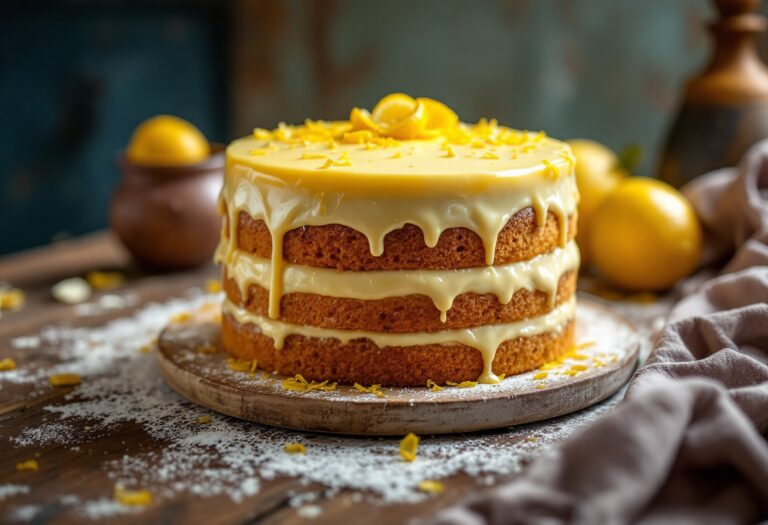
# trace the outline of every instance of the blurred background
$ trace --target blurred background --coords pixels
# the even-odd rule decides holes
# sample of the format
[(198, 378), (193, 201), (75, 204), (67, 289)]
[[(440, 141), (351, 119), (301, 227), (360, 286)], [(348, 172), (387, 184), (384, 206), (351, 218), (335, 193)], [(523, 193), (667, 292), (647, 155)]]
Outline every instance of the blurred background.
[[(213, 141), (226, 142), (257, 127), (274, 127), (279, 121), (300, 122), (307, 118), (344, 119), (352, 105), (371, 108), (382, 95), (396, 91), (436, 98), (454, 108), (465, 122), (491, 116), (512, 127), (546, 131), (557, 138), (590, 137), (618, 150), (629, 144), (641, 144), (645, 154), (639, 172), (652, 175), (685, 78), (702, 67), (711, 46), (705, 27), (715, 14), (707, 0), (403, 0), (372, 1), (350, 0), (128, 1), (84, 0), (3, 2), (0, 18), (0, 254), (104, 228), (109, 197), (119, 177), (114, 158), (139, 122), (158, 113), (172, 113), (193, 122)], [(760, 54), (768, 55), (768, 43), (761, 37)]]

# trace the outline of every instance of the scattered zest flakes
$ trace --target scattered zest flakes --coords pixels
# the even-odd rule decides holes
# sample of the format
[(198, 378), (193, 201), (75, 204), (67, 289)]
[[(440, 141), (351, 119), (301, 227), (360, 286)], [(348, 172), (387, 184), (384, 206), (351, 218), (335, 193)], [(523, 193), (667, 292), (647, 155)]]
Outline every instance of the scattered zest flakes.
[(219, 280), (215, 279), (209, 279), (206, 283), (206, 291), (210, 294), (214, 294), (222, 292), (222, 284)]
[(24, 292), (20, 289), (0, 290), (0, 310), (17, 310), (23, 307), (26, 299)]
[(73, 386), (81, 384), (81, 378), (78, 374), (70, 373), (65, 373), (63, 374), (56, 374), (49, 376), (49, 381), (52, 386)]
[(596, 345), (596, 341), (587, 341), (576, 345), (575, 350), (581, 350)]
[(306, 153), (306, 152), (301, 155), (300, 159), (303, 160), (310, 160), (327, 159), (328, 155), (327, 154), (317, 153)]
[(371, 387), (366, 387), (357, 383), (354, 383), (353, 388), (359, 392), (372, 394), (378, 397), (384, 397), (386, 396), (385, 392), (381, 390), (381, 384), (376, 384), (369, 386)]
[(202, 425), (211, 423), (212, 419), (211, 415), (206, 414), (206, 415), (199, 416), (196, 420), (196, 423)]
[(533, 375), (533, 379), (535, 380), (539, 380), (546, 379), (548, 376), (548, 372), (544, 371), (540, 372), (539, 372)]
[(442, 482), (431, 480), (423, 480), (418, 484), (418, 489), (423, 492), (431, 494), (437, 494), (441, 493), (444, 489), (444, 485)]
[(559, 170), (553, 163), (546, 159), (542, 161), (543, 163), (547, 168), (549, 176), (552, 179), (558, 179), (560, 174)]
[(448, 158), (455, 158), (458, 156), (452, 145), (448, 144), (446, 144), (444, 148), (446, 155), (444, 155)]
[(227, 358), (227, 365), (229, 369), (238, 372), (250, 372), (252, 368), (256, 362), (256, 360), (251, 361), (238, 359), (234, 358)]
[(11, 358), (4, 358), (0, 360), (0, 371), (8, 371), (15, 370), (17, 365), (16, 364), (15, 360)]
[(331, 167), (348, 167), (352, 165), (351, 159), (348, 156), (348, 154), (345, 150), (336, 160), (328, 158), (324, 164), (319, 167), (319, 169), (327, 169)]
[(482, 159), (497, 160), (499, 159), (498, 155), (492, 152), (487, 152), (481, 156)]
[(176, 314), (171, 317), (171, 322), (176, 323), (181, 323), (190, 320), (191, 316), (192, 315), (188, 312), (181, 312), (177, 314)]
[(114, 491), (114, 500), (121, 504), (129, 506), (146, 506), (152, 503), (153, 496), (152, 493), (146, 490), (127, 490), (116, 484)]
[(37, 460), (32, 459), (22, 462), (16, 464), (16, 471), (21, 472), (30, 471), (35, 472), (39, 470), (39, 464)]
[(321, 382), (314, 382), (316, 381), (309, 382), (300, 374), (296, 374), (295, 377), (283, 380), (282, 387), (287, 390), (303, 392), (320, 390), (321, 391), (332, 391), (336, 389), (337, 383), (330, 383), (326, 380)]
[(588, 370), (588, 366), (584, 365), (576, 364), (571, 366), (571, 370), (578, 371), (584, 371)]
[(440, 386), (436, 383), (430, 379), (428, 379), (426, 385), (426, 387), (430, 389), (431, 391), (436, 392), (443, 390), (443, 387)]
[(477, 386), (479, 382), (475, 381), (465, 381), (458, 383), (449, 381), (445, 383), (450, 386), (461, 388), (472, 388)]
[(420, 439), (416, 434), (410, 432), (400, 441), (400, 454), (403, 460), (407, 462), (411, 462), (415, 460)]
[(109, 290), (120, 286), (125, 280), (125, 276), (119, 272), (109, 272), (93, 271), (86, 274), (86, 279), (91, 286), (92, 287), (97, 290)]
[(402, 157), (402, 153), (401, 151), (397, 151), (388, 158), (395, 159), (403, 158)]
[(287, 443), (284, 447), (285, 452), (291, 454), (306, 454), (306, 449), (304, 445), (300, 443)]
[(217, 348), (211, 344), (207, 343), (197, 348), (197, 352), (199, 353), (208, 354), (212, 354), (217, 352)]

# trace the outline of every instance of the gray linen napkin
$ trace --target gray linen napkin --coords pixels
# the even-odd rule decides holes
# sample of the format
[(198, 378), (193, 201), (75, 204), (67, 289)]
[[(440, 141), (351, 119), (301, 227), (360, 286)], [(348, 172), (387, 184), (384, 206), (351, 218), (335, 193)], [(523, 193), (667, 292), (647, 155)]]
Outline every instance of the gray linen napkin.
[(734, 254), (720, 275), (701, 284), (673, 308), (670, 318), (645, 366), (633, 378), (624, 401), (610, 414), (565, 441), (552, 452), (534, 461), (520, 476), (480, 496), (442, 511), (433, 522), (441, 525), (535, 523), (617, 524), (628, 523), (667, 524), (723, 524), (752, 523), (768, 517), (768, 286), (768, 140), (753, 146), (737, 168), (718, 170), (696, 180), (684, 189), (697, 210), (707, 234), (706, 260), (713, 261)]

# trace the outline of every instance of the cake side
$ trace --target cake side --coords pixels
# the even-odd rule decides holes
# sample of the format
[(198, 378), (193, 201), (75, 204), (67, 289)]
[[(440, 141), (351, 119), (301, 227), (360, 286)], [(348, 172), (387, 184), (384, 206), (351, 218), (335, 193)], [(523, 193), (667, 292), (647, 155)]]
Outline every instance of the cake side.
[[(260, 367), (283, 374), (302, 373), (307, 379), (412, 386), (430, 381), (498, 381), (497, 374), (511, 374), (533, 368), (565, 352), (572, 339), (578, 252), (573, 242), (577, 197), (569, 147), (540, 133), (517, 132), (486, 121), (475, 126), (458, 125), (460, 141), (451, 145), (453, 134), (413, 143), (384, 140), (348, 141), (342, 123), (313, 123), (295, 127), (283, 126), (268, 136), (261, 130), (229, 147), (227, 174), (220, 204), (225, 218), (217, 259), (223, 263), (226, 296), (222, 334), (225, 350), (243, 359), (257, 359)], [(338, 157), (330, 162), (317, 148), (333, 148)], [(335, 135), (325, 146), (306, 137)], [(305, 161), (327, 160), (309, 173)], [(242, 145), (263, 141), (246, 155)], [(408, 373), (393, 361), (410, 363)], [(438, 159), (459, 161), (441, 166)]]

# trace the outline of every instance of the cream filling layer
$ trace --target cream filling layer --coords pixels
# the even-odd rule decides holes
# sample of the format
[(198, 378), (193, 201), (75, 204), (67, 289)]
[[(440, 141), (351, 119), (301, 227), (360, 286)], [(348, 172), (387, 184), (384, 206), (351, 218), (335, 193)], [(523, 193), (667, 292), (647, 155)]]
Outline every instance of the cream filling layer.
[(527, 207), (534, 207), (538, 225), (544, 226), (548, 211), (558, 216), (560, 228), (560, 244), (563, 248), (567, 241), (568, 217), (577, 213), (578, 193), (572, 172), (559, 174), (554, 180), (538, 170), (486, 183), (482, 188), (464, 192), (442, 191), (437, 183), (433, 192), (408, 195), (389, 191), (385, 186), (373, 196), (370, 192), (325, 192), (313, 187), (302, 186), (301, 181), (289, 181), (257, 171), (253, 168), (228, 159), (227, 173), (221, 195), (222, 203), (226, 205), (229, 228), (222, 248), (225, 265), (231, 264), (237, 247), (236, 240), (239, 213), (244, 211), (254, 219), (265, 221), (272, 237), (269, 318), (278, 318), (280, 299), (283, 292), (284, 264), (282, 252), (284, 233), (300, 227), (339, 224), (355, 229), (367, 237), (371, 253), (375, 256), (383, 254), (385, 234), (412, 223), (422, 230), (427, 247), (435, 247), (443, 230), (461, 226), (471, 230), (482, 239), (488, 266), (493, 264), (498, 234), (514, 214)]
[(483, 383), (496, 383), (500, 379), (492, 372), (492, 364), (499, 345), (508, 340), (545, 333), (561, 331), (575, 316), (576, 300), (575, 295), (567, 301), (544, 315), (511, 323), (488, 325), (478, 327), (446, 330), (437, 332), (393, 333), (341, 330), (289, 324), (255, 314), (237, 306), (227, 299), (223, 304), (223, 313), (232, 315), (239, 324), (253, 324), (258, 327), (261, 333), (273, 339), (276, 349), (282, 349), (287, 336), (294, 335), (315, 338), (330, 338), (339, 340), (344, 344), (356, 339), (368, 339), (381, 348), (395, 346), (400, 347), (436, 344), (446, 345), (461, 344), (475, 348), (481, 353), (483, 361), (483, 371), (478, 380)]
[[(448, 270), (405, 270), (360, 272), (350, 271), (342, 272), (332, 269), (290, 264), (285, 264), (283, 271), (283, 293), (308, 293), (333, 297), (372, 300), (416, 294), (429, 297), (441, 314), (441, 321), (446, 322), (447, 313), (457, 296), (469, 292), (494, 294), (501, 304), (507, 304), (519, 289), (540, 290), (548, 294), (550, 305), (554, 305), (559, 281), (563, 273), (578, 268), (580, 257), (575, 241), (569, 241), (566, 246), (524, 261), (494, 266)], [(272, 267), (271, 261), (237, 249), (227, 267), (227, 275), (236, 281), (242, 297), (246, 297), (249, 288), (253, 283), (268, 290), (271, 283)], [(217, 250), (216, 261), (224, 260), (225, 243), (221, 242)]]

